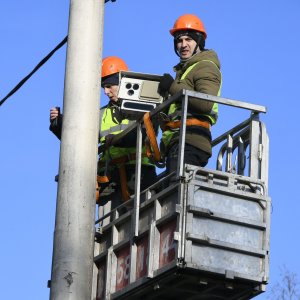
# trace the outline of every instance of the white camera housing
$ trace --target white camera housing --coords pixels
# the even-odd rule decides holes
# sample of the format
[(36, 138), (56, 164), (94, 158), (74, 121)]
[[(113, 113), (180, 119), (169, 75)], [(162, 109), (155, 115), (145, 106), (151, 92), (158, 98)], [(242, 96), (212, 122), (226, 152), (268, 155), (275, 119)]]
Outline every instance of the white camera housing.
[(156, 108), (156, 106), (162, 103), (164, 99), (159, 93), (158, 88), (160, 81), (162, 76), (157, 75), (140, 73), (128, 71), (121, 71), (119, 74), (120, 78), (120, 82), (118, 96), (121, 102), (121, 109), (125, 111), (129, 114), (138, 115), (143, 114), (152, 110)]

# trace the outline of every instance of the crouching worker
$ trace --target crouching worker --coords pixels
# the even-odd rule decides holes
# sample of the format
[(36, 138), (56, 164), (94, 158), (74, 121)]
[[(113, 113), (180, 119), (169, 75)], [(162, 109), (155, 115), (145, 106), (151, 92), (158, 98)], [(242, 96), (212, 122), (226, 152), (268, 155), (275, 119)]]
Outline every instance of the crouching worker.
[[(104, 90), (105, 95), (109, 98), (108, 104), (100, 109), (100, 144), (105, 145), (105, 150), (100, 156), (98, 166), (98, 175), (100, 196), (97, 202), (99, 206), (99, 217), (103, 216), (119, 205), (128, 200), (134, 191), (135, 180), (136, 148), (136, 130), (131, 132), (112, 146), (111, 143), (114, 135), (119, 133), (126, 129), (133, 121), (129, 121), (121, 109), (121, 104), (118, 99), (119, 83), (119, 72), (128, 70), (126, 63), (121, 59), (115, 56), (110, 56), (102, 60), (102, 81), (101, 85)], [(150, 162), (143, 149), (142, 153), (141, 176), (141, 191), (155, 183), (157, 178), (155, 165)], [(63, 116), (57, 106), (50, 109), (50, 129), (60, 140), (63, 118)], [(107, 225), (111, 219), (107, 218), (103, 221), (102, 225)], [(144, 130), (143, 139), (146, 135)]]
[[(121, 104), (117, 96), (119, 88), (119, 72), (129, 70), (124, 61), (117, 57), (108, 57), (103, 60), (102, 67), (102, 87), (109, 100), (108, 104), (100, 109), (100, 143), (105, 145), (106, 149), (99, 159), (98, 170), (99, 175), (108, 177), (110, 182), (101, 184), (99, 205), (104, 214), (115, 208), (125, 201), (127, 201), (134, 191), (135, 179), (136, 155), (136, 146), (137, 134), (136, 130), (132, 131), (112, 146), (109, 145), (114, 135), (120, 133), (130, 125), (133, 121), (127, 119), (125, 114), (121, 109)], [(147, 188), (156, 182), (157, 177), (156, 172), (155, 165), (150, 162), (145, 153), (145, 149), (143, 147), (141, 162), (141, 191)], [(143, 141), (146, 136), (145, 130), (143, 130)]]
[[(97, 203), (99, 206), (99, 217), (103, 216), (124, 202), (129, 200), (134, 191), (135, 179), (136, 149), (136, 131), (132, 131), (114, 145), (111, 145), (114, 135), (120, 133), (128, 127), (133, 121), (129, 121), (121, 110), (120, 103), (117, 96), (119, 88), (119, 72), (128, 70), (126, 63), (121, 59), (114, 56), (103, 58), (102, 65), (102, 76), (101, 85), (104, 90), (105, 95), (109, 98), (108, 104), (100, 108), (100, 145), (104, 145), (105, 149), (100, 156), (98, 164), (98, 189), (100, 193)], [(155, 183), (157, 178), (155, 165), (151, 164), (149, 160), (146, 156), (143, 148), (141, 170), (141, 191)], [(63, 118), (58, 109), (59, 108), (51, 108), (50, 113), (50, 130), (60, 139)], [(105, 218), (101, 225), (108, 225), (110, 218)], [(143, 137), (147, 136), (144, 131)]]

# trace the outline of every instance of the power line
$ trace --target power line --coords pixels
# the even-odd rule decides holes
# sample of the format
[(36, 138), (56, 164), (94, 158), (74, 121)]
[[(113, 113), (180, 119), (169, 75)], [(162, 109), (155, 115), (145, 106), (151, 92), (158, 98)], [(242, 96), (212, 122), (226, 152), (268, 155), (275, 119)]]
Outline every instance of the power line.
[[(33, 70), (16, 85), (4, 98), (0, 100), (0, 106), (11, 96), (18, 90), (19, 90), (28, 79), (43, 65), (50, 59), (52, 55), (64, 45), (67, 41), (67, 38), (69, 37), (66, 36), (50, 53), (39, 62)], [(110, 2), (108, 1), (114, 2), (117, 0), (105, 0), (105, 3)]]
[(16, 85), (0, 102), (0, 106), (11, 96), (19, 89), (20, 89), (23, 84), (34, 74), (37, 70), (49, 60), (51, 56), (67, 42), (67, 35), (50, 53), (39, 62), (33, 70)]

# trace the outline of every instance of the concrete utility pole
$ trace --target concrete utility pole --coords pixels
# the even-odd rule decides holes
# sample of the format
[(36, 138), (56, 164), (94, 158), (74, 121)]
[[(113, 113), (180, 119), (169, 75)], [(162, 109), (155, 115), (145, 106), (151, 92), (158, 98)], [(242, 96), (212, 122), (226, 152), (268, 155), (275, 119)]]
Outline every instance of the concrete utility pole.
[(70, 11), (67, 55), (64, 94), (64, 114), (60, 152), (59, 175), (52, 267), (50, 300), (86, 300), (91, 298), (94, 236), (96, 171), (97, 165), (97, 145), (99, 126), (100, 72), (101, 72), (104, 2), (100, 0), (70, 0)]

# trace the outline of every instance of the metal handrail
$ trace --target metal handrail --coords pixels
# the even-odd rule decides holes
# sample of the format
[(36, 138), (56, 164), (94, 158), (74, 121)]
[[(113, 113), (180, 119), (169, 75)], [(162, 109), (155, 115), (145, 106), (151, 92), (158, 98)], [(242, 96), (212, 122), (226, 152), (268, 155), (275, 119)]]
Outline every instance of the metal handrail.
[[(187, 90), (182, 90), (177, 93), (165, 101), (150, 112), (150, 116), (153, 117), (163, 111), (173, 103), (181, 99), (183, 103), (188, 100), (188, 96), (189, 97), (199, 98), (199, 100), (204, 100), (220, 104), (244, 109), (249, 110), (254, 114), (263, 113), (267, 113), (267, 108), (264, 106), (249, 103), (231, 99), (215, 96), (198, 92)], [(113, 141), (112, 139), (111, 145), (115, 144), (121, 139), (129, 133), (137, 128), (139, 122), (143, 123), (142, 117), (135, 122), (131, 124), (124, 130), (120, 133), (114, 136)], [(212, 146), (214, 146), (220, 142), (224, 137), (225, 133), (219, 137), (212, 142)], [(232, 129), (234, 131), (238, 129), (238, 127), (243, 127), (245, 123), (249, 122), (250, 118)], [(100, 145), (98, 149), (98, 154), (105, 150), (103, 145)]]
[[(150, 112), (150, 117), (154, 117), (167, 109), (170, 105), (176, 101), (182, 101), (182, 113), (181, 118), (182, 120), (179, 144), (178, 167), (176, 175), (177, 179), (184, 175), (183, 153), (184, 153), (185, 128), (184, 124), (187, 117), (187, 105), (189, 97), (192, 97), (225, 105), (245, 109), (250, 111), (250, 118), (247, 119), (221, 135), (212, 141), (212, 146), (213, 148), (222, 143), (217, 156), (216, 169), (217, 170), (222, 172), (223, 160), (226, 153), (226, 167), (225, 171), (233, 173), (232, 159), (232, 155), (236, 148), (238, 151), (238, 170), (234, 172), (240, 175), (244, 175), (245, 164), (245, 152), (250, 143), (251, 127), (252, 122), (259, 121), (259, 113), (266, 113), (266, 107), (249, 103), (220, 97), (187, 90), (181, 90), (181, 91), (169, 98)], [(114, 136), (111, 145), (114, 145), (132, 131), (137, 129), (136, 170), (136, 174), (140, 174), (141, 159), (141, 150), (142, 146), (141, 139), (141, 131), (143, 124), (143, 117), (141, 116), (136, 122), (129, 124), (125, 130)], [(135, 206), (139, 207), (140, 203), (140, 191), (139, 190), (140, 178), (136, 178), (135, 191), (135, 198), (134, 200)], [(104, 146), (100, 145), (98, 153), (104, 152)], [(159, 175), (161, 179), (169, 174), (163, 173)], [(138, 196), (136, 191), (139, 191)]]

